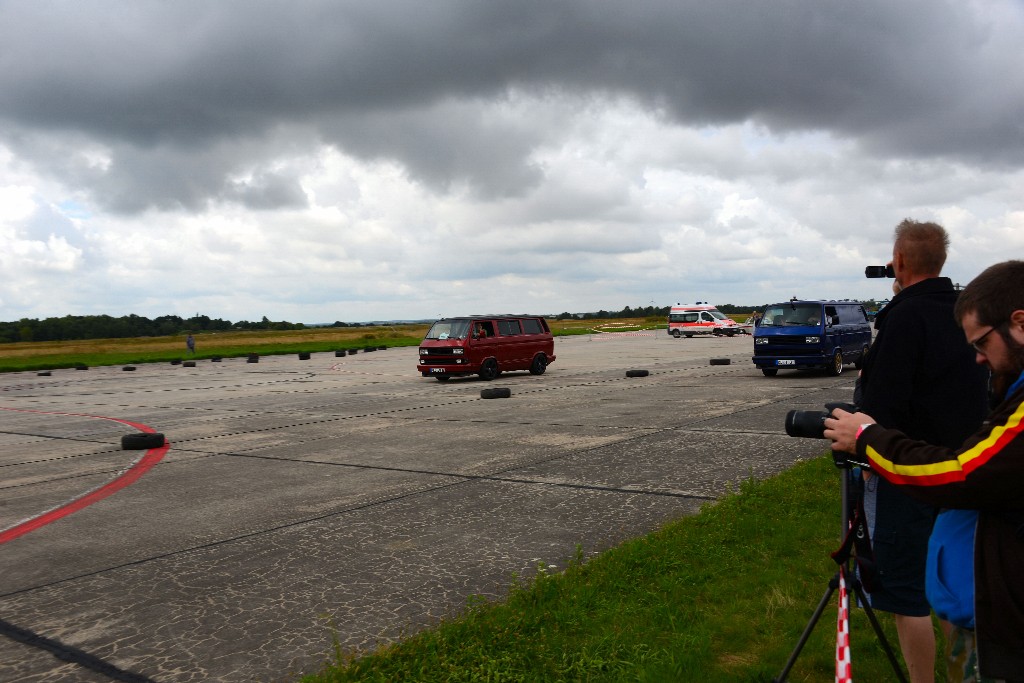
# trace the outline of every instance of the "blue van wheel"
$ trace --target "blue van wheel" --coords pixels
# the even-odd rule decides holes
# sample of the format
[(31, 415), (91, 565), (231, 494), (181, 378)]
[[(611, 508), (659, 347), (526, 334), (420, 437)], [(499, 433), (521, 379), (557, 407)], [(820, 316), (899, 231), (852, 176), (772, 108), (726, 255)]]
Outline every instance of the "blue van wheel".
[(828, 367), (829, 374), (833, 376), (838, 376), (843, 372), (844, 361), (841, 349), (836, 349), (831, 363)]
[(854, 365), (856, 369), (860, 370), (863, 366), (864, 360), (868, 352), (868, 347), (866, 344), (862, 349), (861, 353), (856, 360)]

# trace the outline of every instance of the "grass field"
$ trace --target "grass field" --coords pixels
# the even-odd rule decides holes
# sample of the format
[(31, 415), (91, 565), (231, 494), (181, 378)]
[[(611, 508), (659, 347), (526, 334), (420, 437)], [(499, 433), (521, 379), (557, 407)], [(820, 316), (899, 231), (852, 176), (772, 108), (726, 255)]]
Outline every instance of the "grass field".
[[(373, 345), (401, 346), (418, 345), (426, 331), (427, 325), (403, 325), (401, 326), (346, 328), (314, 328), (286, 331), (244, 331), (195, 334), (196, 358), (235, 357), (256, 353), (264, 355), (304, 352), (318, 352), (357, 348)], [(184, 358), (186, 354), (185, 334), (175, 336), (66, 341), (62, 342), (30, 342), (0, 345), (0, 372), (28, 370), (67, 368), (80, 364), (95, 366), (163, 362)]]
[[(369, 345), (414, 346), (420, 343), (429, 326), (422, 324), (390, 326), (349, 328), (312, 328), (284, 331), (239, 331), (196, 334), (196, 358), (235, 357), (256, 353), (263, 355), (286, 354), (301, 352), (321, 352), (365, 347)], [(96, 366), (165, 362), (186, 357), (185, 334), (173, 336), (43, 342), (26, 342), (0, 345), (0, 372), (69, 368), (77, 365)], [(649, 328), (657, 322), (643, 319), (610, 321), (548, 321), (555, 335), (592, 334), (604, 325), (613, 325), (609, 330), (622, 331)]]
[[(302, 680), (306, 683), (353, 681), (700, 681), (705, 682), (770, 681), (780, 673), (836, 568), (828, 555), (839, 543), (839, 476), (829, 457), (801, 464), (770, 481), (745, 483), (741, 491), (703, 509), (698, 516), (678, 520), (647, 536), (627, 542), (585, 562), (570, 557), (565, 568), (541, 568), (534, 580), (513, 582), (506, 599), (499, 602), (471, 600), (463, 612), (399, 643), (372, 653), (334, 652), (332, 664)], [(836, 600), (834, 595), (787, 680), (794, 681), (835, 680)], [(887, 681), (896, 679), (862, 610), (854, 610), (852, 618), (852, 669), (855, 681)], [(881, 615), (889, 643), (898, 648), (891, 616)]]
[[(420, 343), (429, 326), (424, 324), (350, 328), (313, 328), (285, 331), (238, 331), (195, 334), (197, 359), (244, 356), (253, 353), (268, 355), (358, 349), (369, 345), (414, 346)], [(172, 336), (0, 344), (0, 372), (59, 369), (83, 365), (91, 367), (169, 361), (186, 357), (185, 334)], [(655, 329), (664, 329), (666, 322), (660, 318), (548, 321), (555, 336)], [(735, 316), (739, 320), (745, 320), (745, 316)]]

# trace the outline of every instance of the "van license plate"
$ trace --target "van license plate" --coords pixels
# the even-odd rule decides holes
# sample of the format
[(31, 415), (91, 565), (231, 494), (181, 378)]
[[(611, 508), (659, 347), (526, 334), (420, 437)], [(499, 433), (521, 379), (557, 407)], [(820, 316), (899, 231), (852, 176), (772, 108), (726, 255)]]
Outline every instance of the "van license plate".
[(429, 370), (433, 373), (445, 373), (446, 369), (444, 368), (432, 368)]
[(791, 359), (781, 359), (776, 361), (776, 364), (780, 366), (785, 365), (795, 365), (795, 360)]

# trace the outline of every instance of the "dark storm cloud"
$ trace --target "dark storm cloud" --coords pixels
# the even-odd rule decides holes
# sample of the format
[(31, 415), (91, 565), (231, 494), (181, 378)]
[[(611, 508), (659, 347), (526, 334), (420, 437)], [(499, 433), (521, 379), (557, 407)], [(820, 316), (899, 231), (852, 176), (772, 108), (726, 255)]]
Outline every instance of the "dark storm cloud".
[[(208, 159), (210, 147), (228, 151), (232, 139), (257, 139), (283, 125), (309, 128), (311, 135), (362, 158), (393, 158), (434, 188), (465, 181), (487, 195), (512, 194), (539, 181), (528, 153), (551, 132), (529, 122), (494, 122), (483, 110), (514, 93), (536, 98), (626, 96), (688, 125), (714, 125), (751, 120), (773, 131), (823, 130), (859, 141), (865, 148), (893, 156), (960, 158), (972, 163), (1019, 164), (1024, 158), (1021, 4), (999, 3), (784, 0), (768, 3), (697, 0), (623, 3), (618, 0), (487, 2), (244, 2), (8, 2), (0, 4), (0, 116), (9, 130), (83, 134), (116, 149), (110, 166), (90, 183), (107, 206), (128, 212), (147, 206), (199, 206), (205, 198), (243, 199), (267, 207), (301, 201), (289, 184), (271, 183), (254, 197), (231, 184), (230, 176), (267, 160), (267, 153), (247, 144), (202, 169), (195, 159)], [(42, 168), (59, 163), (38, 151), (32, 156)]]

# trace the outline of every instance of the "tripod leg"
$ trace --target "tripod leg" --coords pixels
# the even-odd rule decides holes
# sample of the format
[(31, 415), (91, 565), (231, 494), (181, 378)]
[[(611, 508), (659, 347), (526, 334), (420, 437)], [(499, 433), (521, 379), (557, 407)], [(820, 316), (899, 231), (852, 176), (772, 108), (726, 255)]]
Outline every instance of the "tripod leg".
[(888, 641), (884, 634), (872, 608), (869, 603), (859, 580), (854, 580), (852, 588), (855, 595), (864, 610), (880, 644), (888, 659), (899, 682), (906, 683), (906, 678), (903, 673), (902, 669)]
[(829, 582), (829, 586), (804, 630), (798, 642), (779, 676), (773, 679), (773, 683), (785, 683), (787, 677), (814, 628), (827, 606), (832, 596), (839, 585), (839, 575), (837, 572)]

